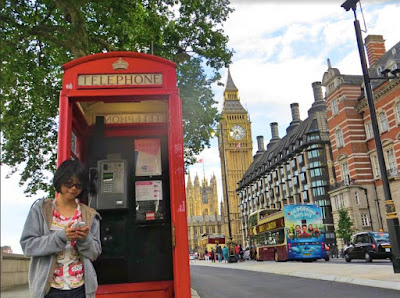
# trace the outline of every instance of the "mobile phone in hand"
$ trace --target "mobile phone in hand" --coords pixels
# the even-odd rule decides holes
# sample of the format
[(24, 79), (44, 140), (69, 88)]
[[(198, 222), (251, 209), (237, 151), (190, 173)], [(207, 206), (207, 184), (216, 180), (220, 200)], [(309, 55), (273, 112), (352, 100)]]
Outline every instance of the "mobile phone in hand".
[(76, 222), (72, 224), (71, 227), (74, 228), (82, 228), (86, 227), (86, 223), (84, 222)]

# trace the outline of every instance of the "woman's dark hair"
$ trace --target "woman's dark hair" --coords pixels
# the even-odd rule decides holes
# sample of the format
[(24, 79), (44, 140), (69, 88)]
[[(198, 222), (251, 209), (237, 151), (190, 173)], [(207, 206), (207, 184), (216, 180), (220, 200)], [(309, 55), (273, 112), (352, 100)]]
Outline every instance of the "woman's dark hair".
[(54, 175), (53, 181), (53, 185), (57, 192), (61, 193), (61, 186), (74, 176), (76, 176), (79, 180), (82, 185), (82, 192), (76, 197), (80, 199), (87, 195), (88, 189), (88, 173), (84, 165), (78, 160), (66, 160), (58, 167)]

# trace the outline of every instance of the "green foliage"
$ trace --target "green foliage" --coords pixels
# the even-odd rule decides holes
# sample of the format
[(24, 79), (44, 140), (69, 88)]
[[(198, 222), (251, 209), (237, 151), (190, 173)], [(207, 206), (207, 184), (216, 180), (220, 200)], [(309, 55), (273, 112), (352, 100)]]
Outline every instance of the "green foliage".
[(339, 238), (343, 239), (343, 241), (348, 243), (350, 240), (353, 233), (352, 227), (353, 223), (351, 219), (348, 214), (347, 210), (343, 208), (342, 208), (338, 210), (339, 214), (338, 228), (336, 232)]
[(101, 1), (89, 0), (68, 0), (6, 1), (2, 0), (0, 23), (2, 42), (0, 49), (1, 60), (1, 91), (2, 163), (11, 166), (14, 172), (22, 166), (20, 185), (26, 184), (26, 193), (34, 194), (39, 190), (50, 191), (49, 186), (46, 182), (46, 173), (54, 171), (57, 147), (57, 120), (59, 91), (61, 87), (62, 70), (61, 65), (75, 58), (94, 53), (117, 50), (151, 52), (155, 55), (174, 60), (175, 55), (181, 48), (191, 54), (191, 59), (178, 66), (178, 85), (183, 103), (185, 152), (186, 164), (194, 163), (194, 156), (209, 145), (210, 134), (216, 126), (217, 111), (210, 84), (218, 78), (218, 70), (229, 64), (233, 52), (227, 48), (228, 37), (223, 33), (222, 26), (231, 11), (228, 0), (154, 0), (150, 1), (140, 0)]
[[(194, 155), (199, 154), (205, 147), (210, 145), (209, 141), (212, 132), (217, 123), (217, 108), (213, 106), (215, 105), (214, 95), (210, 87), (212, 80), (208, 80), (203, 72), (200, 64), (202, 60), (193, 58), (181, 65), (178, 69), (179, 86), (181, 97), (185, 99), (182, 104), (183, 121), (184, 131), (185, 155), (185, 160), (190, 163), (195, 161)], [(198, 136), (196, 139), (191, 136)]]

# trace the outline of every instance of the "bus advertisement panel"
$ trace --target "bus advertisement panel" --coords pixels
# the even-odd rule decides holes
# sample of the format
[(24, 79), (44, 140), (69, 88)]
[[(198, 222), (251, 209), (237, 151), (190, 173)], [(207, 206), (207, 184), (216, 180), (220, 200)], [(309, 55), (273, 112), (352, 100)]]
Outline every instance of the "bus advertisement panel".
[(285, 219), (286, 235), (288, 254), (288, 259), (317, 259), (322, 258), (327, 259), (325, 247), (325, 230), (322, 219), (321, 207), (314, 205), (309, 204), (305, 205), (288, 205), (284, 207), (284, 215)]
[(283, 210), (263, 209), (256, 211), (249, 216), (249, 231), (250, 245), (254, 248), (254, 252), (257, 260), (273, 260), (277, 261), (298, 260), (314, 260), (322, 258), (326, 260), (330, 260), (325, 247), (325, 229), (322, 220), (321, 207), (310, 204), (302, 205), (285, 205)]

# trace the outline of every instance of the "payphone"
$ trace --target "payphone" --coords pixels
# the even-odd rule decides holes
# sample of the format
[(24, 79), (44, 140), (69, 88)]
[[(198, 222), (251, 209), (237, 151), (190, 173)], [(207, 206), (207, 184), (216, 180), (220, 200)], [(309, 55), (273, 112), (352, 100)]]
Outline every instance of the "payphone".
[[(128, 206), (128, 185), (127, 181), (128, 177), (128, 164), (126, 160), (101, 160), (97, 162), (97, 169), (90, 168), (90, 172), (93, 173), (91, 179), (93, 180), (97, 178), (97, 181), (92, 181), (97, 187), (89, 202), (89, 205), (97, 210), (127, 208)], [(98, 174), (94, 174), (96, 170)]]

